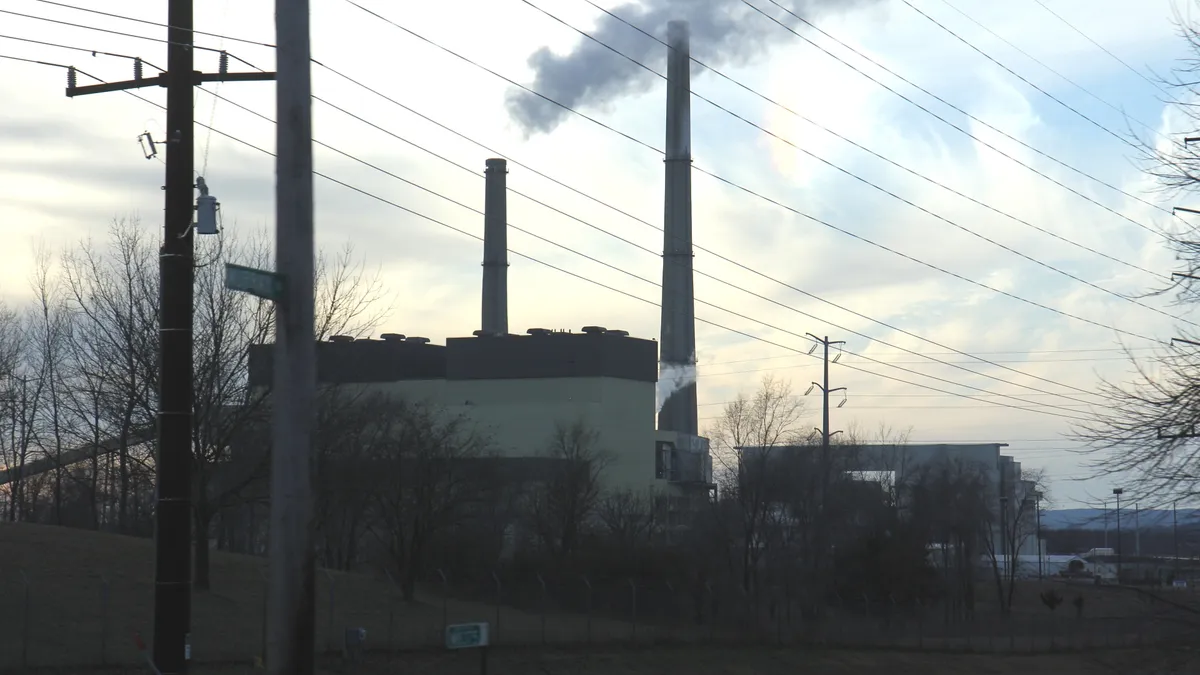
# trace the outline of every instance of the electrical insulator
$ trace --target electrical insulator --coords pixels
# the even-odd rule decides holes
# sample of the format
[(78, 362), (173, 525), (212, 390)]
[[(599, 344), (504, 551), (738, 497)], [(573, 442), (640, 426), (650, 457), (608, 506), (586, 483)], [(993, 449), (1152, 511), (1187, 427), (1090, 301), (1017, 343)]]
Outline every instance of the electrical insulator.
[(219, 209), (219, 203), (214, 196), (209, 195), (207, 185), (203, 177), (197, 177), (197, 186), (201, 193), (197, 200), (195, 230), (197, 234), (209, 235), (218, 233), (217, 216)]
[(229, 58), (227, 52), (221, 50), (219, 57), (219, 73), (223, 76), (228, 73), (228, 66)]
[(68, 89), (72, 89), (76, 88), (77, 82), (77, 73), (75, 68), (72, 66), (68, 68), (67, 76), (68, 82)]
[(135, 57), (134, 62), (134, 80), (141, 80), (143, 77), (143, 63), (140, 57)]

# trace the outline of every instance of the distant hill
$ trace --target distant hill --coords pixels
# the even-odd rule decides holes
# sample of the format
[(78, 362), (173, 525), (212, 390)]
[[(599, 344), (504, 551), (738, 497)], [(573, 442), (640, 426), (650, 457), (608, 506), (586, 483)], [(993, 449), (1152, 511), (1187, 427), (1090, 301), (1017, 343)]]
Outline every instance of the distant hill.
[[(1043, 529), (1061, 530), (1103, 530), (1105, 526), (1105, 509), (1065, 509), (1063, 510), (1049, 510), (1042, 513), (1041, 523)], [(1121, 523), (1123, 528), (1133, 527), (1136, 518), (1142, 528), (1168, 528), (1172, 526), (1172, 509), (1142, 510), (1136, 514), (1132, 505), (1121, 504)], [(1179, 527), (1200, 525), (1200, 509), (1190, 508), (1186, 509), (1180, 508), (1177, 513)], [(1116, 517), (1115, 508), (1109, 508), (1107, 512), (1108, 528), (1116, 529)]]

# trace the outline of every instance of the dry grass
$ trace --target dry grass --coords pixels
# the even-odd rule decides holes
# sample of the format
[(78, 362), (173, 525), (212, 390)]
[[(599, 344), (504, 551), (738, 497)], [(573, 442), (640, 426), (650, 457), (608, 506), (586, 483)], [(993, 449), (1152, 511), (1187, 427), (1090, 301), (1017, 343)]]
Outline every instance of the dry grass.
[[(153, 596), (153, 543), (147, 540), (48, 526), (0, 523), (0, 672), (25, 672), (29, 668), (49, 667), (60, 673), (89, 672), (80, 666), (119, 665), (113, 672), (143, 672), (133, 637), (136, 632), (151, 640)], [(595, 674), (708, 673), (747, 675), (762, 673), (993, 673), (1149, 673), (1192, 672), (1136, 670), (1148, 661), (1134, 658), (1127, 669), (1109, 672), (1085, 655), (1018, 656), (953, 654), (890, 653), (874, 649), (823, 652), (735, 646), (733, 632), (718, 631), (714, 638), (726, 646), (663, 647), (633, 650), (626, 647), (634, 630), (629, 622), (595, 618), (591, 624), (592, 648), (571, 650), (519, 648), (506, 645), (537, 645), (542, 639), (542, 616), (504, 607), (498, 621), (498, 647), (491, 656), (491, 673)], [(497, 626), (495, 608), (479, 603), (448, 601), (421, 593), (415, 603), (403, 603), (390, 583), (364, 575), (320, 572), (318, 579), (317, 630), (322, 648), (338, 645), (342, 628), (365, 626), (370, 648), (396, 654), (373, 653), (357, 673), (478, 673), (477, 654), (428, 651), (440, 643), (444, 610), (448, 622), (487, 621)], [(214, 551), (212, 561), (213, 591), (193, 594), (192, 644), (197, 673), (230, 674), (256, 672), (249, 666), (262, 649), (265, 560)], [(1127, 616), (1145, 612), (1144, 601), (1132, 595), (1081, 586), (1089, 615)], [(550, 614), (544, 623), (546, 643), (584, 645), (587, 619), (580, 615)], [(639, 625), (636, 632), (640, 644), (667, 640), (706, 642), (709, 630)], [(1045, 613), (1036, 596), (1042, 585), (1028, 584), (1021, 589), (1018, 607)], [(1074, 588), (1062, 590), (1068, 601), (1059, 611), (1073, 613)], [(895, 643), (916, 648), (916, 641), (906, 638)], [(346, 672), (340, 665), (323, 672)], [(927, 648), (939, 646), (934, 640), (922, 643)], [(1108, 655), (1100, 665), (1117, 663)]]

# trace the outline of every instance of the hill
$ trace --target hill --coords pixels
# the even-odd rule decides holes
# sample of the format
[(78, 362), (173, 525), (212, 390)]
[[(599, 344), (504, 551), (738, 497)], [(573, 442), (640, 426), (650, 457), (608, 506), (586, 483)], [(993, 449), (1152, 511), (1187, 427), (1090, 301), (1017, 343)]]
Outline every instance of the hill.
[[(1042, 529), (1047, 530), (1103, 530), (1105, 526), (1106, 509), (1064, 509), (1062, 510), (1049, 510), (1042, 513)], [(1172, 509), (1146, 509), (1136, 513), (1132, 504), (1122, 503), (1121, 520), (1122, 528), (1133, 528), (1136, 519), (1143, 529), (1172, 527), (1173, 521)], [(1177, 509), (1178, 527), (1191, 527), (1200, 526), (1200, 509)], [(1115, 503), (1113, 508), (1107, 510), (1108, 529), (1116, 529)]]

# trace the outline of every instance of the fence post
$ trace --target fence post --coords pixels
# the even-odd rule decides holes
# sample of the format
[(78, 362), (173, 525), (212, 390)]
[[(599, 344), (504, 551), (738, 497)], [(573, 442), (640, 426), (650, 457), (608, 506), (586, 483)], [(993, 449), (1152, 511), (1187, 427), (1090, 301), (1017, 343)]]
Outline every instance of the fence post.
[(592, 642), (592, 613), (593, 593), (592, 586), (586, 575), (581, 575), (581, 577), (586, 589), (586, 643), (590, 646)]
[(499, 641), (501, 617), (502, 586), (498, 571), (493, 571), (492, 576), (496, 585), (495, 612), (495, 620), (494, 633), (492, 641), (497, 642)]
[(715, 643), (715, 625), (717, 620), (716, 605), (716, 600), (711, 583), (710, 581), (705, 581), (705, 589), (708, 595), (709, 621), (709, 639), (710, 643)]
[(629, 579), (628, 582), (631, 589), (631, 622), (631, 642), (635, 647), (637, 643), (637, 587), (636, 583), (633, 579)]
[(20, 569), (20, 575), (22, 580), (23, 590), (23, 617), (22, 640), (21, 663), (23, 668), (28, 667), (28, 650), (31, 632), (31, 590), (29, 580), (24, 569)]
[(262, 567), (255, 568), (263, 581), (263, 595), (261, 625), (261, 642), (260, 657), (263, 667), (267, 668), (267, 641), (268, 619), (267, 621), (269, 592), (268, 586), (269, 582), (268, 577), (265, 571)]
[(540, 628), (541, 634), (541, 644), (546, 645), (546, 625), (547, 597), (548, 593), (546, 583), (541, 574), (537, 572), (536, 577), (539, 582), (541, 589), (541, 624)]
[(441, 628), (438, 635), (444, 635), (448, 624), (448, 578), (445, 572), (440, 568), (436, 570), (442, 581), (442, 601)]
[(394, 645), (394, 612), (395, 608), (396, 584), (390, 572), (385, 567), (384, 572), (389, 582), (388, 589), (388, 626), (387, 643), (386, 647), (387, 651), (387, 662), (390, 666), (392, 662), (395, 650)]
[(101, 666), (108, 666), (107, 643), (107, 636), (109, 613), (110, 590), (108, 581), (104, 575), (101, 575), (101, 633), (100, 637), (101, 659)]
[(676, 596), (673, 585), (668, 579), (664, 582), (668, 592), (668, 597), (667, 610), (668, 614), (667, 621), (667, 635), (666, 633), (667, 642), (672, 642), (675, 638), (675, 624), (677, 623)]
[(328, 569), (322, 568), (328, 583), (328, 628), (329, 632), (327, 648), (329, 652), (334, 652), (336, 648), (335, 605), (335, 585), (333, 577)]

